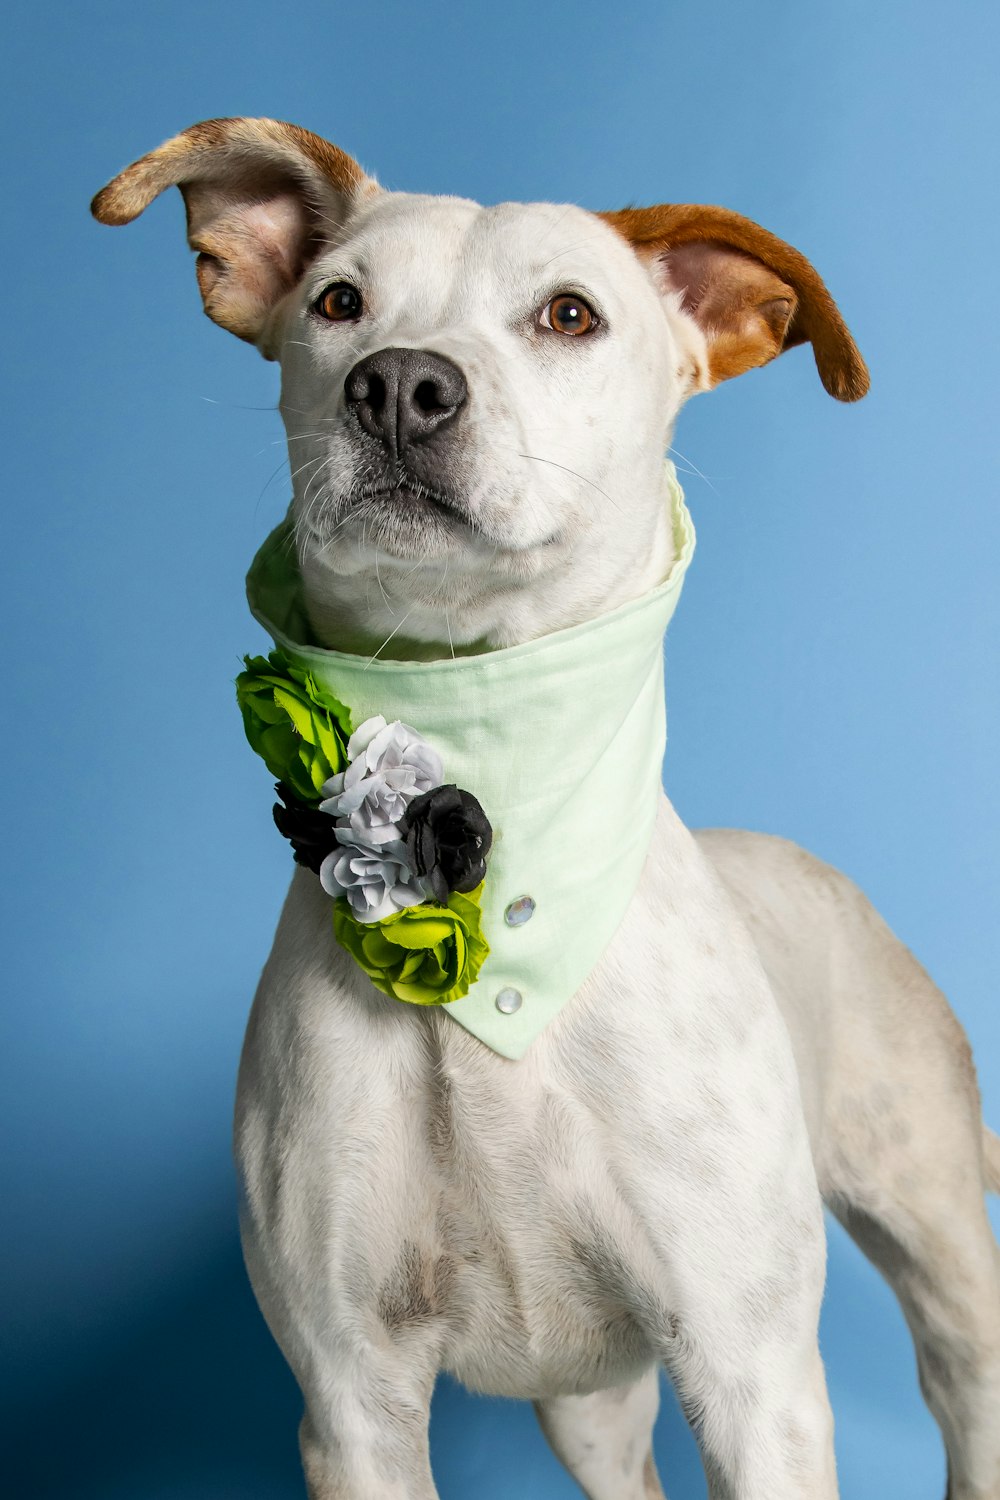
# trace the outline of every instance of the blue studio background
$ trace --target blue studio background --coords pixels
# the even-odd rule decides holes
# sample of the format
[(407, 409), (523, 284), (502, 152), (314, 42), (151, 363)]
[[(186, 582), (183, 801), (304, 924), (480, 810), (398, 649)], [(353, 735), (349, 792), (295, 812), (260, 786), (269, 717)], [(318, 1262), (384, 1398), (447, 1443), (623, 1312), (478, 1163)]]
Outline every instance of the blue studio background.
[[(87, 215), (90, 195), (123, 165), (196, 119), (262, 113), (294, 120), (341, 143), (391, 187), (475, 197), (572, 200), (596, 208), (673, 199), (718, 202), (743, 211), (802, 248), (826, 278), (873, 369), (872, 395), (855, 408), (828, 399), (804, 350), (691, 403), (675, 438), (701, 545), (670, 640), (668, 788), (686, 821), (778, 830), (855, 876), (948, 992), (976, 1047), (988, 1118), (999, 1126), (997, 668), (1000, 531), (996, 467), (997, 7), (841, 0), (836, 5), (732, 0), (507, 0), (501, 5), (191, 3), (39, 4), (8, 9), (3, 51), (5, 308), (4, 801), (3, 1071), (6, 1492), (15, 1500), (299, 1500), (298, 1393), (256, 1310), (239, 1258), (229, 1138), (231, 1098), (244, 1021), (290, 868), (270, 821), (270, 788), (244, 742), (230, 687), (241, 653), (261, 643), (242, 602), (245, 564), (288, 500), (276, 402), (277, 369), (203, 318), (174, 192), (126, 231), (100, 228)], [(920, 1401), (904, 1320), (881, 1281), (835, 1227), (823, 1328), (845, 1498), (941, 1500), (945, 1470), (936, 1432)], [(435, 1401), (432, 1448), (442, 1499), (576, 1495), (522, 1405), (471, 1397), (444, 1382)], [(705, 1496), (693, 1443), (668, 1399), (656, 1437), (671, 1500)]]

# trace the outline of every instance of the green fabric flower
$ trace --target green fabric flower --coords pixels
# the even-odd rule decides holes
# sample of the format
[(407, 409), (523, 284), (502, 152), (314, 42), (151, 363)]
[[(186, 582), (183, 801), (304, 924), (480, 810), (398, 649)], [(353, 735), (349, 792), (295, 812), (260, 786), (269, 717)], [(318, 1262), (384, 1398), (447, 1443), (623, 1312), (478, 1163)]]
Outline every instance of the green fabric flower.
[(399, 1000), (422, 1005), (446, 1004), (467, 994), (490, 950), (481, 930), (480, 887), (468, 894), (453, 892), (446, 906), (421, 903), (375, 923), (359, 923), (345, 899), (337, 900), (334, 907), (334, 932), (339, 943), (348, 951), (380, 991)]
[(310, 673), (294, 665), (277, 649), (268, 657), (245, 657), (246, 670), (236, 678), (237, 697), (249, 743), (278, 781), (287, 784), (302, 801), (317, 803), (324, 783), (347, 765), (346, 740), (350, 733), (349, 710), (318, 685)]

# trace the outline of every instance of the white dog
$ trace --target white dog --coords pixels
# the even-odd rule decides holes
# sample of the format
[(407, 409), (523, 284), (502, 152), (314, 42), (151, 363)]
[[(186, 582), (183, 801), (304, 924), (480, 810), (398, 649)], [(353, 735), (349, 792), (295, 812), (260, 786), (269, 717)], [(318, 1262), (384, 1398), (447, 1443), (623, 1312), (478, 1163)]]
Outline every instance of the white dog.
[[(330, 897), (310, 870), (297, 870), (250, 1019), (240, 1076), (236, 1127), (246, 1259), (260, 1305), (305, 1394), (302, 1454), (312, 1500), (432, 1500), (426, 1419), (436, 1374), (447, 1369), (473, 1389), (533, 1399), (547, 1439), (591, 1500), (662, 1497), (651, 1453), (659, 1364), (665, 1365), (699, 1440), (713, 1500), (829, 1500), (837, 1494), (831, 1420), (816, 1337), (824, 1274), (823, 1198), (895, 1288), (915, 1339), (922, 1389), (945, 1437), (952, 1500), (1000, 1500), (1000, 1277), (983, 1191), (1000, 1187), (1000, 1142), (983, 1130), (970, 1048), (941, 994), (847, 879), (785, 841), (739, 832), (688, 833), (661, 793), (645, 865), (622, 919), (580, 986), (515, 1062), (456, 1022), (447, 1005), (408, 1005), (378, 991), (332, 934)], [(807, 340), (830, 393), (850, 401), (866, 391), (867, 371), (823, 283), (800, 254), (737, 214), (678, 205), (597, 215), (572, 206), (477, 203), (384, 191), (338, 148), (292, 125), (243, 118), (198, 124), (127, 169), (97, 196), (93, 210), (104, 223), (128, 223), (170, 184), (182, 189), (206, 312), (279, 363), (294, 482), (294, 532), (307, 626), (316, 647), (378, 659), (461, 662), (596, 622), (656, 591), (678, 560), (664, 454), (683, 400)], [(496, 752), (516, 762), (523, 749), (514, 727)], [(552, 702), (552, 742), (561, 736), (559, 700)]]

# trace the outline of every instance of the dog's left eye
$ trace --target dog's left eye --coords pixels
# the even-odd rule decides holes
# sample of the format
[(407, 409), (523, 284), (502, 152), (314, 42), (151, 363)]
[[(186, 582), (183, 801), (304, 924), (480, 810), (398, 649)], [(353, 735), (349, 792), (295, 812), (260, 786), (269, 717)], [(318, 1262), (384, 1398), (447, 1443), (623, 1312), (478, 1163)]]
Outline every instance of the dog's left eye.
[(315, 312), (328, 321), (343, 321), (354, 320), (360, 317), (363, 309), (361, 294), (354, 286), (345, 282), (337, 282), (326, 288), (313, 304)]
[(576, 336), (590, 332), (596, 325), (598, 320), (595, 311), (582, 297), (568, 293), (559, 295), (552, 299), (542, 311), (541, 320), (543, 326), (567, 335)]

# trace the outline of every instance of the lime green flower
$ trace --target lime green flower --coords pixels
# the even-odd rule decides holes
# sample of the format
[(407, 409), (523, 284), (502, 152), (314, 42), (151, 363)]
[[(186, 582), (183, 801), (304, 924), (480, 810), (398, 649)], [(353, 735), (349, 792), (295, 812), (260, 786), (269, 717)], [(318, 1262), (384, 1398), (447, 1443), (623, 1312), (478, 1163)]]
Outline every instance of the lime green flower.
[(348, 951), (380, 991), (399, 1000), (422, 1005), (446, 1004), (467, 994), (490, 950), (481, 930), (480, 887), (468, 894), (453, 891), (446, 906), (430, 904), (414, 905), (376, 923), (360, 923), (345, 899), (337, 900), (334, 906), (334, 929), (337, 940)]
[(288, 785), (301, 800), (313, 804), (320, 799), (324, 783), (347, 765), (346, 741), (350, 731), (349, 711), (318, 684), (310, 673), (294, 665), (277, 649), (268, 657), (245, 657), (246, 670), (236, 679), (237, 700), (242, 712), (247, 740), (277, 780)]

